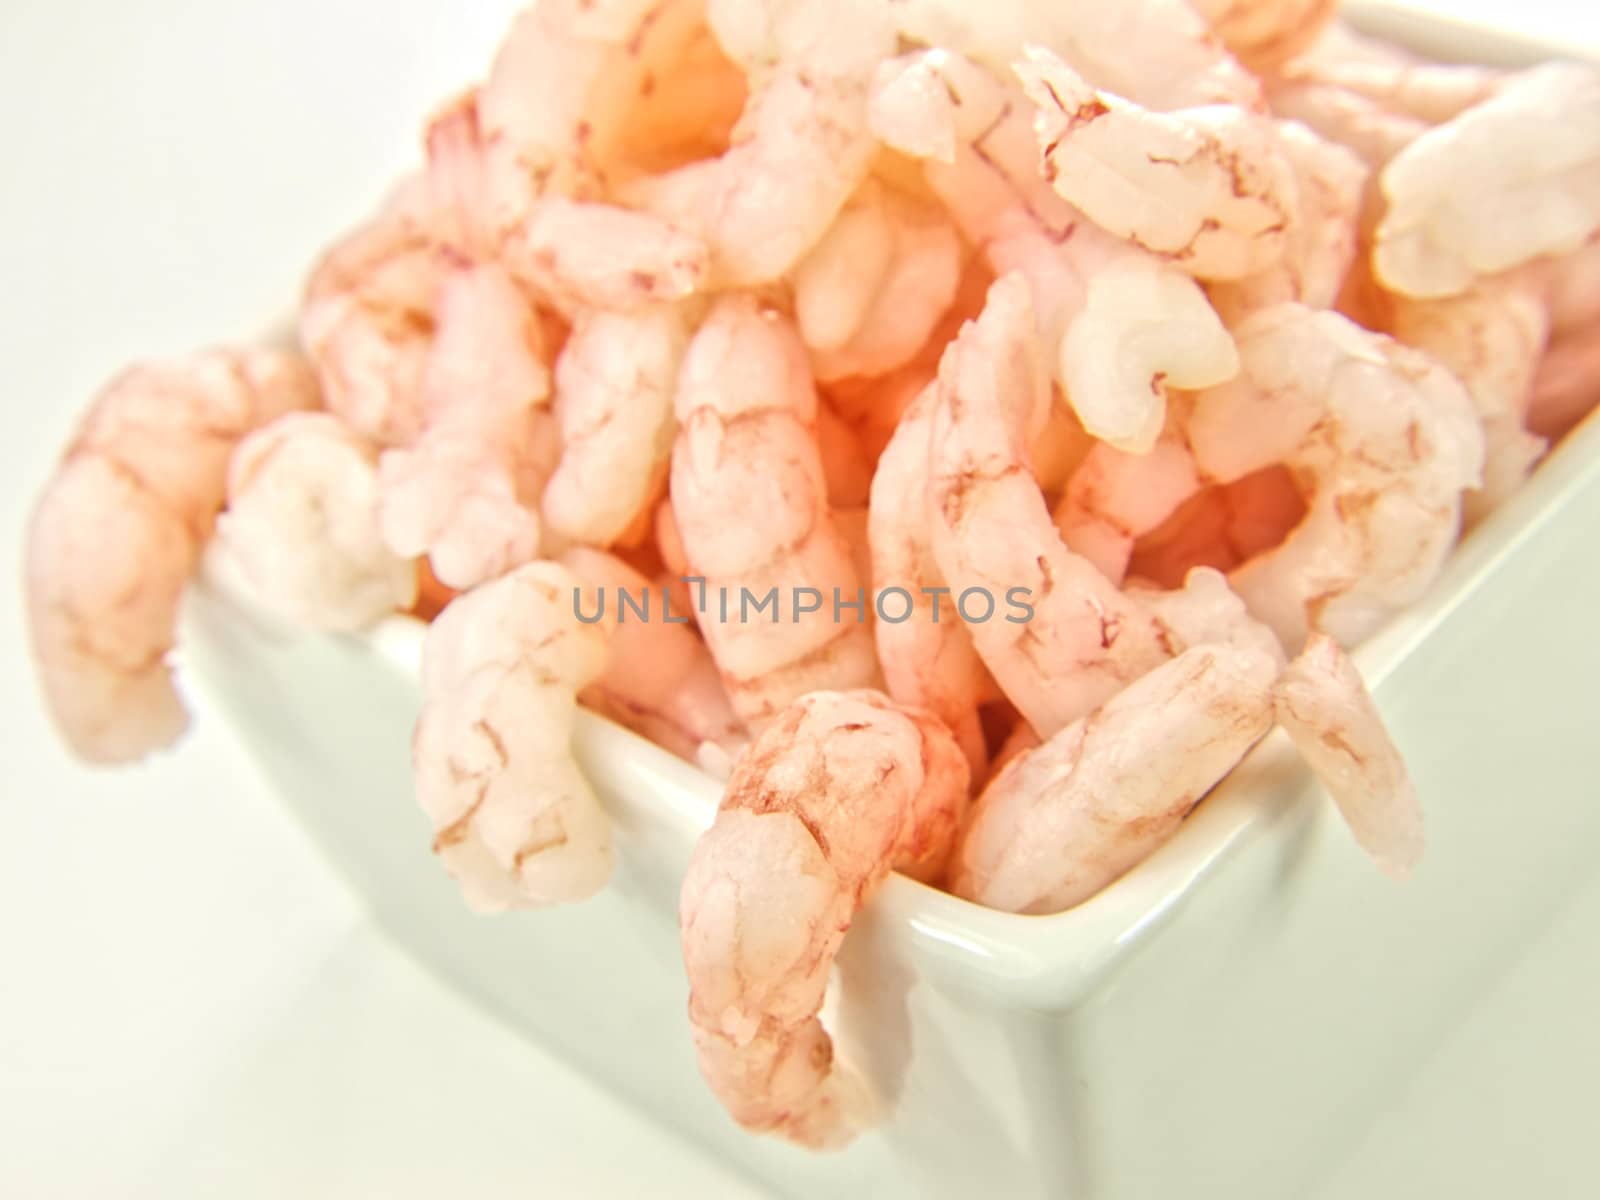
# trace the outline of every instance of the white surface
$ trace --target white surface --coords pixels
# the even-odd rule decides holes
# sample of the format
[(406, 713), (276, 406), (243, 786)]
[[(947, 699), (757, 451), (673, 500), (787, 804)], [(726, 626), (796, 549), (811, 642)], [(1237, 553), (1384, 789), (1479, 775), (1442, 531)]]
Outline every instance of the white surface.
[[(0, 869), (0, 1193), (33, 1197), (325, 1195), (343, 1197), (518, 1193), (719, 1196), (754, 1195), (471, 1010), (381, 943), (247, 764), (221, 722), (204, 720), (182, 751), (134, 772), (95, 775), (67, 762), (38, 712), (22, 650), (17, 591), (0, 588), (5, 823)], [(0, 9), (0, 82), (7, 182), (0, 196), (0, 328), (5, 329), (0, 563), (18, 563), (23, 515), (87, 392), (125, 359), (248, 334), (290, 298), (316, 242), (357, 216), (411, 149), (423, 111), (478, 71), (513, 5), (284, 0), (272, 5), (135, 0), (116, 5), (25, 0)], [(1332, 1185), (1329, 1197), (1390, 1195), (1399, 1176), (1432, 1180), (1434, 1195), (1580, 1195), (1571, 1180), (1539, 1178), (1543, 1148), (1588, 1133), (1600, 1047), (1588, 1016), (1600, 1003), (1592, 943), (1600, 915), (1600, 889), (1592, 889), (1470, 1023)], [(1436, 9), (1600, 47), (1600, 11), (1559, 1), (1439, 3)], [(1481, 1120), (1457, 1134), (1471, 1155), (1427, 1165), (1409, 1159), (1410, 1133), (1429, 1120), (1430, 1096), (1461, 1088), (1485, 1096)]]

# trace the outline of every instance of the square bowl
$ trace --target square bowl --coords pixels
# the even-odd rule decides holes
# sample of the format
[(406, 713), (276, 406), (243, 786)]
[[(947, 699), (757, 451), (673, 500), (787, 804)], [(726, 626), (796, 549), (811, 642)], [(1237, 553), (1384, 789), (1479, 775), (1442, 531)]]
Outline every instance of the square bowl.
[[(1345, 1152), (1551, 913), (1589, 877), (1600, 828), (1592, 771), (1600, 648), (1589, 632), (1600, 603), (1600, 559), (1580, 550), (1600, 524), (1600, 419), (1591, 418), (1560, 446), (1519, 494), (1467, 537), (1426, 599), (1358, 649), (1355, 656), (1409, 761), (1427, 808), (1430, 851), (1416, 878), (1402, 887), (1380, 877), (1356, 850), (1280, 731), (1263, 742), (1150, 859), (1085, 904), (1049, 918), (995, 913), (894, 876), (847, 937), (825, 1018), (841, 1049), (874, 1083), (884, 1122), (843, 1152), (817, 1156), (739, 1131), (701, 1083), (690, 1041), (676, 922), (677, 892), (693, 843), (714, 817), (718, 782), (603, 718), (581, 713), (575, 750), (616, 829), (617, 876), (598, 898), (558, 910), (475, 917), (430, 852), (430, 828), (413, 800), (408, 745), (420, 702), (421, 623), (397, 616), (359, 638), (289, 631), (203, 582), (186, 605), (184, 663), (206, 702), (230, 721), (315, 841), (389, 934), (439, 975), (639, 1108), (781, 1194), (951, 1198), (976, 1193), (1103, 1200), (1181, 1195), (1298, 1195)], [(1558, 52), (1377, 7), (1357, 6), (1358, 23), (1440, 59), (1524, 65)]]

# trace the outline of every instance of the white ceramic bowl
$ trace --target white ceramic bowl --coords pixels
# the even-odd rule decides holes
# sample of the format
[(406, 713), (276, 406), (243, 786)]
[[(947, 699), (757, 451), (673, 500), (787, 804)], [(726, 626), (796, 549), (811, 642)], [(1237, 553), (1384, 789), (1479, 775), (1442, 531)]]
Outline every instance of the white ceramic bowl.
[[(1587, 551), (1600, 524), (1600, 420), (1590, 419), (1515, 499), (1469, 537), (1427, 599), (1360, 649), (1356, 656), (1409, 760), (1427, 807), (1430, 849), (1418, 877), (1403, 886), (1384, 880), (1358, 852), (1280, 734), (1266, 740), (1151, 859), (1083, 906), (1055, 917), (994, 914), (896, 876), (849, 934), (829, 1017), (843, 1053), (864, 1068), (884, 1099), (885, 1123), (841, 1154), (815, 1156), (738, 1131), (704, 1088), (690, 1046), (675, 916), (678, 887), (693, 842), (711, 820), (720, 792), (715, 781), (609, 722), (585, 715), (576, 738), (579, 759), (615, 821), (619, 862), (614, 883), (594, 901), (553, 911), (475, 918), (429, 851), (429, 827), (412, 799), (408, 746), (417, 707), (421, 624), (397, 617), (363, 638), (313, 636), (282, 629), (201, 586), (187, 610), (185, 659), (203, 694), (236, 726), (307, 829), (399, 943), (467, 994), (712, 1153), (789, 1196), (1114, 1198), (1296, 1195), (1341, 1156), (1548, 914), (1589, 874), (1600, 825), (1593, 772), (1600, 652), (1591, 627), (1600, 603), (1600, 560)], [(1550, 56), (1532, 47), (1380, 11), (1365, 20), (1437, 57), (1519, 64)]]

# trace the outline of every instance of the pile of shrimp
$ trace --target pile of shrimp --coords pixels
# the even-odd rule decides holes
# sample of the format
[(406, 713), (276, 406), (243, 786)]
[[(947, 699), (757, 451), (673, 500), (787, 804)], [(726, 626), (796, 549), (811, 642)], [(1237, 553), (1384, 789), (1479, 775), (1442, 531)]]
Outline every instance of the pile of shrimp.
[(543, 0), (519, 15), (485, 76), (430, 117), (415, 167), (310, 270), (294, 348), (223, 349), (129, 369), (101, 393), (36, 509), (25, 567), (34, 652), (46, 701), (72, 750), (90, 762), (131, 762), (176, 740), (188, 721), (170, 666), (185, 585), (203, 571), (288, 623), (343, 634), (403, 612), (429, 620), (412, 762), (437, 855), (473, 907), (486, 911), (577, 901), (606, 886), (614, 858), (607, 814), (573, 759), (574, 714), (584, 704), (726, 780), (725, 798), (682, 883), (681, 930), (694, 1041), (707, 1082), (739, 1124), (817, 1148), (847, 1143), (879, 1110), (818, 1019), (833, 960), (854, 916), (893, 870), (1009, 913), (1055, 914), (1091, 898), (1152, 853), (1261, 738), (1281, 727), (1381, 870), (1404, 877), (1423, 849), (1419, 797), (1347, 650), (1429, 592), (1463, 530), (1493, 513), (1600, 399), (1600, 71), (1567, 63), (1513, 71), (1433, 64), (1344, 28), (1322, 0)]

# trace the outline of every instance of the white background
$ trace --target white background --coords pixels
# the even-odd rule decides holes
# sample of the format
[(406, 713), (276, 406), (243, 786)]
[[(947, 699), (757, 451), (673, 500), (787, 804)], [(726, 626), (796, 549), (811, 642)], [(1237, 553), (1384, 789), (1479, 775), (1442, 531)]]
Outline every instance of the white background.
[[(203, 713), (181, 750), (130, 772), (92, 773), (67, 760), (36, 706), (15, 585), (0, 589), (0, 985), (0, 1194), (33, 1197), (572, 1195), (755, 1196), (755, 1192), (482, 1017), (380, 940), (258, 779), (224, 725)], [(0, 11), (0, 420), (0, 562), (15, 569), (27, 510), (85, 397), (123, 361), (251, 335), (288, 308), (318, 244), (360, 216), (414, 149), (424, 112), (481, 70), (515, 2), (288, 0), (249, 5), (208, 0), (9, 0)], [(1401, 1174), (1420, 1170), (1411, 1149), (1430, 1126), (1429, 1089), (1482, 1089), (1484, 1127), (1458, 1131), (1464, 1154), (1420, 1174), (1435, 1195), (1577, 1195), (1539, 1174), (1555, 1141), (1592, 1137), (1588, 1083), (1600, 1069), (1600, 1036), (1577, 1017), (1600, 1008), (1600, 980), (1552, 993), (1562, 963), (1592, 962), (1600, 892), (1596, 890), (1533, 948), (1521, 974), (1507, 982), (1329, 1188), (1329, 1196), (1391, 1196)], [(1562, 0), (1435, 2), (1427, 6), (1600, 48), (1600, 10)]]

